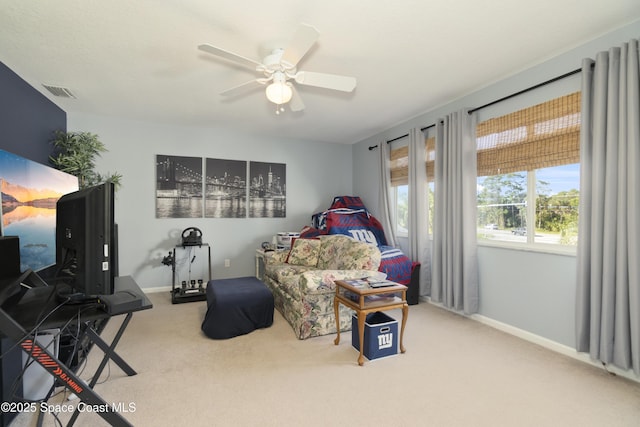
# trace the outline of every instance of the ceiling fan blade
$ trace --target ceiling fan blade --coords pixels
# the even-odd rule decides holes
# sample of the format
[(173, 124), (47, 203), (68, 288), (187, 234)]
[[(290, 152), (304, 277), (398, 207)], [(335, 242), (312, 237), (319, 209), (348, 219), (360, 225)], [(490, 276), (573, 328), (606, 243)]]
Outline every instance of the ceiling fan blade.
[(249, 81), (221, 92), (220, 95), (230, 97), (241, 95), (257, 88), (264, 85), (258, 78), (253, 80)]
[(356, 79), (353, 77), (329, 74), (312, 72), (303, 72), (296, 73), (295, 81), (300, 84), (348, 92), (353, 91), (356, 86)]
[(303, 23), (297, 30), (293, 37), (293, 38), (289, 45), (285, 49), (282, 58), (282, 62), (286, 62), (295, 68), (297, 64), (313, 45), (317, 40), (319, 36), (319, 32), (312, 26)]
[(253, 70), (256, 70), (257, 67), (263, 65), (261, 63), (256, 61), (228, 51), (214, 46), (209, 44), (202, 44), (197, 47), (203, 51), (225, 59), (229, 60)]
[(296, 112), (304, 110), (305, 106), (299, 94), (294, 85), (291, 85), (293, 94), (289, 104), (291, 111)]

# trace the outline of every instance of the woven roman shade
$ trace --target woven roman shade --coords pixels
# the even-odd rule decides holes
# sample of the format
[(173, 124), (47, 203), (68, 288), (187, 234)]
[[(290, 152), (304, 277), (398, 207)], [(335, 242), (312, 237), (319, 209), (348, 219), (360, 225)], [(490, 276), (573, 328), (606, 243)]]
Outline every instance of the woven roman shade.
[(477, 162), (478, 176), (486, 176), (525, 171), (568, 164), (579, 163), (580, 99), (580, 91), (524, 109), (479, 123), (476, 130), (477, 142)]
[(408, 185), (408, 146), (404, 146), (396, 149), (392, 149), (390, 153), (391, 185), (393, 186)]
[(434, 182), (435, 176), (435, 136), (426, 139), (426, 166), (427, 182)]
[[(391, 150), (390, 157), (391, 179), (391, 185), (393, 186), (408, 185), (408, 146), (404, 146)], [(425, 147), (427, 151), (426, 156), (426, 166), (427, 180), (430, 182), (434, 180), (435, 150), (435, 137), (426, 138)]]
[[(487, 176), (532, 170), (580, 162), (579, 144), (580, 120), (580, 109), (581, 95), (579, 91), (537, 105), (479, 123), (476, 128), (477, 148), (477, 162), (478, 176)], [(408, 185), (408, 146), (404, 146), (390, 150), (391, 186)], [(425, 139), (427, 181), (434, 182), (435, 148), (435, 136)]]

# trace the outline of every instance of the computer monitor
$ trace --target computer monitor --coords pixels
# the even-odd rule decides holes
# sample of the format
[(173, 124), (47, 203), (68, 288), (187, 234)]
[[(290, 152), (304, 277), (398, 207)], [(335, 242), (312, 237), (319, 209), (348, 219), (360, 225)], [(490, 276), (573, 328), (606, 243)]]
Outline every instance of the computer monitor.
[(72, 296), (80, 298), (87, 298), (113, 294), (115, 271), (117, 267), (116, 228), (114, 221), (114, 185), (109, 182), (64, 195), (58, 200), (56, 208), (56, 263), (59, 279), (70, 287)]

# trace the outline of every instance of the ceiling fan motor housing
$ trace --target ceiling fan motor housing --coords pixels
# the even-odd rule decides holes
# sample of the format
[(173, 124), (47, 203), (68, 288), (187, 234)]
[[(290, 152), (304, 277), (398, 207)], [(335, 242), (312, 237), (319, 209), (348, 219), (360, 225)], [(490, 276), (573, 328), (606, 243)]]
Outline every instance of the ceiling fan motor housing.
[(291, 77), (296, 71), (296, 67), (286, 62), (282, 61), (282, 57), (285, 49), (278, 48), (273, 50), (271, 54), (265, 57), (262, 63), (265, 69), (263, 70), (267, 76), (268, 75), (278, 71), (285, 72), (289, 75), (286, 77)]

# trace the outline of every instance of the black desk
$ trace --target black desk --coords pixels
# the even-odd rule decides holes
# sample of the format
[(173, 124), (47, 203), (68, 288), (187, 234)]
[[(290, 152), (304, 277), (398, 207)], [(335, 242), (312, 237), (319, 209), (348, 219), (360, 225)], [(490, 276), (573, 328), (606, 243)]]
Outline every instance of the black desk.
[[(0, 280), (0, 333), (11, 339), (56, 379), (75, 394), (80, 400), (88, 405), (98, 405), (106, 410), (97, 413), (113, 426), (131, 426), (127, 421), (96, 393), (93, 389), (108, 361), (112, 360), (129, 376), (136, 375), (135, 371), (115, 352), (115, 348), (124, 332), (134, 312), (152, 308), (152, 304), (130, 276), (116, 277), (115, 282), (115, 292), (126, 291), (140, 297), (140, 305), (123, 313), (125, 317), (112, 342), (108, 344), (100, 336), (112, 316), (96, 303), (80, 304), (61, 304), (56, 297), (56, 288), (48, 285), (33, 272), (25, 272), (19, 278)], [(104, 352), (104, 357), (88, 386), (76, 376), (74, 370), (52, 355), (50, 351), (38, 345), (34, 335), (35, 330), (65, 328), (74, 318), (81, 327), (77, 341), (85, 339), (96, 345)], [(77, 409), (67, 425), (72, 425), (80, 413)], [(25, 290), (21, 282), (32, 287)]]

